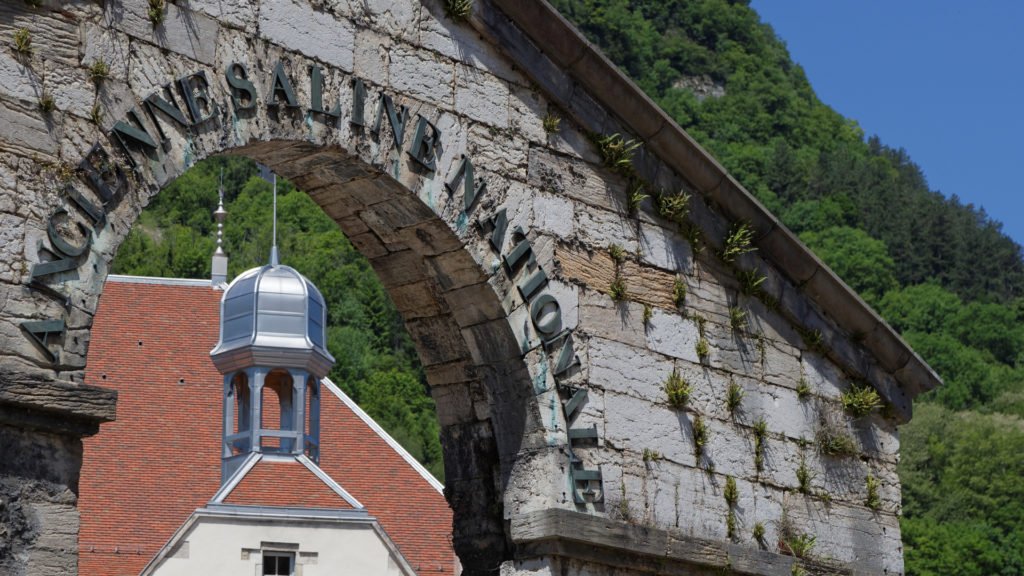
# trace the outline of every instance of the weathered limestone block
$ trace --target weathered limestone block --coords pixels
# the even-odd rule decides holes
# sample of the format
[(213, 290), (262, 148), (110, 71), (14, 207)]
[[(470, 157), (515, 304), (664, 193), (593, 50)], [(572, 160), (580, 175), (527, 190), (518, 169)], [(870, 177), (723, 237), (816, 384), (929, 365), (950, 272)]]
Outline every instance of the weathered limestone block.
[(415, 51), (407, 47), (403, 46), (394, 48), (390, 53), (389, 86), (399, 92), (449, 108), (454, 105), (455, 66), (449, 62), (435, 57), (431, 54)]
[(612, 391), (642, 399), (651, 399), (660, 397), (663, 383), (672, 372), (672, 362), (668, 359), (640, 348), (596, 337), (589, 340), (588, 353), (590, 360), (589, 382), (608, 391)]
[(455, 109), (475, 120), (488, 124), (500, 129), (508, 129), (509, 121), (509, 88), (506, 82), (470, 66), (461, 65), (455, 67)]

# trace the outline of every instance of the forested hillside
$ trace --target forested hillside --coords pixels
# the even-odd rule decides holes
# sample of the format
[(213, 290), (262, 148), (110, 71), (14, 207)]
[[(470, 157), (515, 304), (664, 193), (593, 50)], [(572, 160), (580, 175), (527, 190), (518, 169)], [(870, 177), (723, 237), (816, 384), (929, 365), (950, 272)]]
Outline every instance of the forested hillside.
[[(1024, 575), (1024, 262), (1020, 248), (982, 211), (929, 189), (925, 177), (906, 151), (885, 145), (818, 100), (799, 66), (791, 61), (783, 41), (741, 0), (552, 0), (570, 19), (887, 319), (942, 376), (947, 385), (918, 401), (913, 422), (902, 428), (903, 528), (908, 575)], [(331, 376), (435, 473), (442, 473), (436, 421), (412, 347), (398, 316), (368, 266), (308, 197), (284, 185), (280, 202), (282, 260), (306, 273), (326, 294), (331, 315), (330, 348), (339, 361)], [(224, 166), (229, 216), (227, 242), (232, 274), (265, 261), (269, 245), (269, 185), (257, 178), (251, 161), (217, 158), (197, 166), (156, 198), (119, 252), (114, 268), (121, 273), (207, 277), (212, 246), (211, 227), (219, 169)]]

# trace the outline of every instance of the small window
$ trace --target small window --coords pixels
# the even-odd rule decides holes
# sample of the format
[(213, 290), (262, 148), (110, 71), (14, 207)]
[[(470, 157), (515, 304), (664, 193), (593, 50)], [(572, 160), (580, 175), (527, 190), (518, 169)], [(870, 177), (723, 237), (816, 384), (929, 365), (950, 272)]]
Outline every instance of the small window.
[(292, 576), (294, 564), (295, 553), (263, 551), (263, 569), (262, 574), (265, 576)]

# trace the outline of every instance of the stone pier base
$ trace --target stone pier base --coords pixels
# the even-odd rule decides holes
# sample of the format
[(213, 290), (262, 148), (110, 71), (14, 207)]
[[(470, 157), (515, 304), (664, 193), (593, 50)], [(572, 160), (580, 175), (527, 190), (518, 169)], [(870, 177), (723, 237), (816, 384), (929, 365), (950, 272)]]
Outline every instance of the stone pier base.
[(76, 507), (79, 475), (82, 461), (82, 437), (97, 433), (100, 422), (113, 420), (115, 393), (106, 390), (43, 377), (31, 378), (0, 373), (0, 574), (7, 576), (63, 576), (77, 573), (79, 515)]

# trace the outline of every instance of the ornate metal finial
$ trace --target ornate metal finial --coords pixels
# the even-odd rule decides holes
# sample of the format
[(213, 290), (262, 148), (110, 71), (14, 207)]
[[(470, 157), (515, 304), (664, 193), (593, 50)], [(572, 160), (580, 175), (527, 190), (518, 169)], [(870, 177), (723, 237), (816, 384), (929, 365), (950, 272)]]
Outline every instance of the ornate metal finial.
[(220, 185), (218, 190), (219, 196), (219, 202), (217, 210), (213, 214), (217, 223), (217, 234), (215, 255), (225, 255), (223, 248), (223, 232), (224, 222), (227, 216), (227, 212), (224, 207), (223, 169), (222, 167), (220, 178)]
[(228, 257), (223, 249), (223, 229), (227, 214), (224, 205), (223, 168), (221, 170), (220, 183), (218, 191), (219, 197), (219, 202), (217, 210), (213, 214), (217, 224), (217, 231), (216, 248), (212, 257), (211, 270), (211, 283), (215, 288), (227, 282)]

